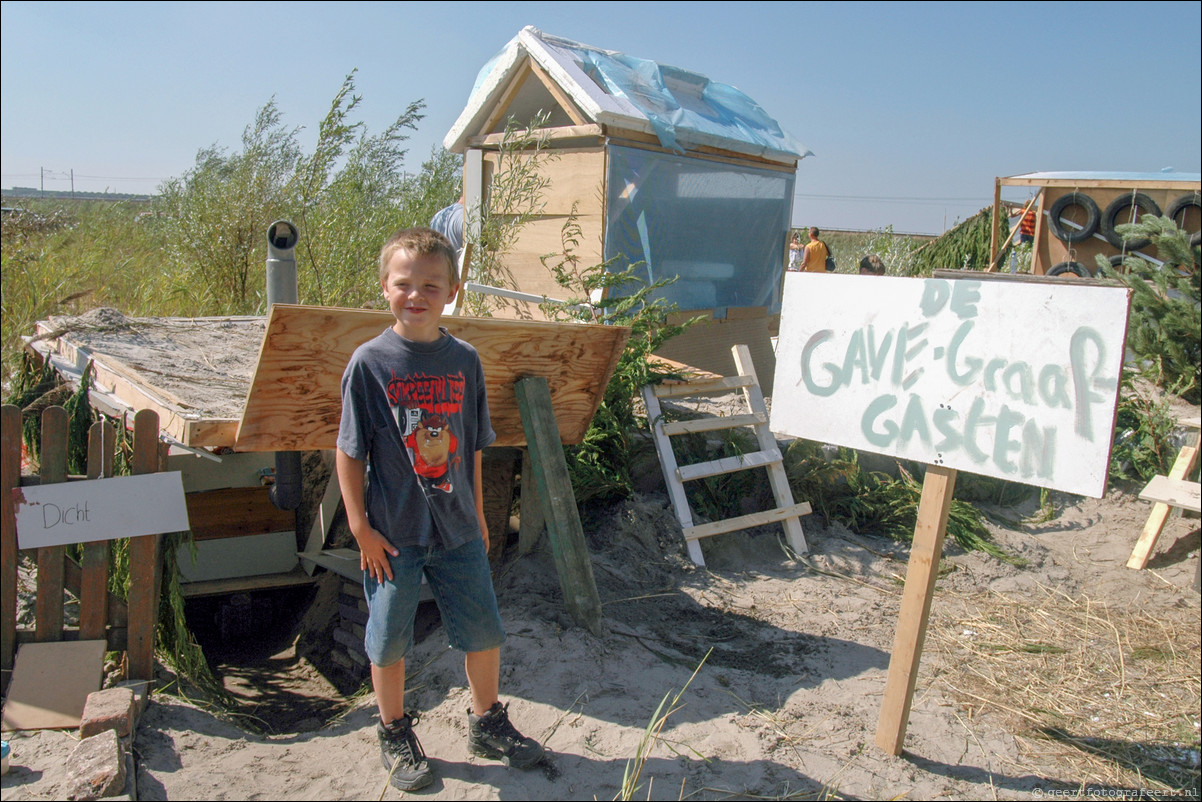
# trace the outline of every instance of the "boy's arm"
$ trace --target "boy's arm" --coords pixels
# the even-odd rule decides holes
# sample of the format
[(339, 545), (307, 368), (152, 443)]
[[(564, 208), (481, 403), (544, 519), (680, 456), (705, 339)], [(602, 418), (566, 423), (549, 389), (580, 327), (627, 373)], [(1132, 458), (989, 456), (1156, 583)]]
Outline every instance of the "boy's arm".
[(366, 515), (365, 490), (366, 462), (349, 456), (339, 448), (336, 452), (336, 470), (349, 525), (361, 552), (361, 569), (365, 570), (376, 580), (382, 582), (386, 576), (390, 581), (393, 577), (387, 555), (395, 556), (399, 553), (385, 537), (371, 526)]
[(482, 534), (485, 551), (488, 552), (490, 547), (490, 540), (488, 528), (484, 512), (484, 507), (482, 481), (482, 450), (477, 450), (475, 454), (474, 469), (474, 493), (476, 512)]

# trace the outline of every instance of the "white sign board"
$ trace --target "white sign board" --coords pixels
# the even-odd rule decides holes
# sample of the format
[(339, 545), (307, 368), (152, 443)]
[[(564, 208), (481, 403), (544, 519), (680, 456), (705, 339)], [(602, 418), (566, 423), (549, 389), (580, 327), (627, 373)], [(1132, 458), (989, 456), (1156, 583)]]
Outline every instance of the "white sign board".
[(786, 274), (771, 419), (771, 431), (1098, 498), (1104, 494), (1125, 341), (1130, 292), (1123, 287), (968, 279), (930, 279), (806, 273)]
[(189, 530), (189, 525), (181, 473), (177, 471), (17, 488), (13, 490), (19, 548), (27, 549)]

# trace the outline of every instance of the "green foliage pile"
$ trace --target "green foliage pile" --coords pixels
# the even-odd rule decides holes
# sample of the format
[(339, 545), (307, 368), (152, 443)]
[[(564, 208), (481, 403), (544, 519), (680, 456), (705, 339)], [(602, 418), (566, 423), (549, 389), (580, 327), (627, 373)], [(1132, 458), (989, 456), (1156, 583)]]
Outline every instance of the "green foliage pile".
[(1130, 373), (1124, 373), (1116, 414), (1109, 472), (1110, 481), (1125, 480), (1147, 482), (1157, 475), (1167, 475), (1179, 449), (1173, 439), (1176, 428), (1176, 421), (1170, 410), (1171, 396), (1162, 394), (1157, 400), (1151, 393), (1142, 391)]
[[(785, 469), (795, 498), (806, 499), (829, 520), (838, 521), (855, 533), (878, 534), (904, 542), (912, 541), (923, 486), (908, 472), (899, 466), (900, 478), (895, 479), (883, 473), (864, 470), (859, 464), (855, 450), (840, 447), (828, 458), (819, 442), (797, 439), (785, 451)], [(954, 499), (951, 504), (946, 531), (964, 550), (980, 550), (1006, 562), (1015, 562), (990, 537), (979, 512), (966, 501)]]
[(1156, 266), (1144, 259), (1129, 255), (1124, 258), (1121, 271), (1114, 268), (1104, 256), (1097, 256), (1098, 276), (1119, 281), (1133, 290), (1126, 345), (1136, 359), (1135, 368), (1145, 379), (1164, 389), (1168, 389), (1195, 405), (1202, 399), (1202, 273), (1199, 247), (1189, 245), (1189, 236), (1169, 217), (1146, 216), (1136, 223), (1117, 226), (1116, 231), (1125, 238), (1151, 239), (1164, 266)]
[[(631, 335), (607, 385), (599, 407), (581, 444), (565, 448), (565, 456), (577, 502), (628, 497), (634, 485), (630, 470), (632, 446), (631, 432), (647, 428), (646, 419), (638, 414), (635, 401), (643, 387), (673, 375), (649, 359), (655, 350), (689, 326), (669, 323), (669, 317), (676, 307), (651, 296), (672, 280), (647, 284), (635, 274), (641, 262), (617, 270), (613, 262), (582, 266), (576, 251), (582, 235), (574, 209), (562, 228), (562, 252), (542, 259), (569, 297), (568, 304), (545, 303), (539, 307), (550, 320), (596, 323), (631, 327)], [(589, 299), (604, 291), (604, 307), (592, 307)]]
[[(898, 275), (930, 276), (935, 269), (986, 270), (990, 263), (992, 235), (992, 206), (983, 209), (914, 253), (905, 273)], [(1008, 221), (1003, 217), (999, 234), (1003, 242), (1007, 241), (1009, 234)]]

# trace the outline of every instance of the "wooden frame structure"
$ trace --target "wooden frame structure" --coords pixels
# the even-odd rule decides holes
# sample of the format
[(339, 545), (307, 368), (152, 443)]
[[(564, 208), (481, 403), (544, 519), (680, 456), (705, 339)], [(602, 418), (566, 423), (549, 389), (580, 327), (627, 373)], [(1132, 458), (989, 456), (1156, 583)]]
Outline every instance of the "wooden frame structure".
[[(162, 565), (159, 534), (131, 538), (129, 547), (130, 589), (125, 603), (108, 592), (109, 540), (84, 544), (80, 563), (69, 558), (63, 545), (36, 549), (37, 581), (34, 630), (16, 629), (18, 548), (13, 492), (24, 485), (64, 482), (80, 477), (67, 476), (67, 412), (60, 406), (47, 407), (42, 414), (41, 474), (34, 476), (21, 476), (22, 417), (20, 408), (8, 404), (2, 408), (0, 458), (3, 469), (0, 526), (0, 659), (4, 686), (10, 677), (19, 641), (106, 640), (108, 649), (128, 652), (128, 679), (154, 679), (154, 634), (159, 604)], [(163, 455), (159, 439), (158, 415), (145, 409), (134, 418), (133, 474), (143, 474), (159, 472)], [(116, 430), (109, 422), (96, 422), (89, 431), (88, 480), (112, 476)], [(64, 627), (64, 590), (70, 590), (80, 601), (79, 628)]]
[[(1099, 231), (1079, 243), (1065, 243), (1054, 236), (1047, 218), (1053, 205), (1064, 196), (1077, 192), (1088, 196), (1102, 213), (1113, 202), (1132, 193), (1141, 193), (1150, 197), (1165, 214), (1173, 202), (1184, 195), (1199, 197), (1202, 185), (1195, 175), (1175, 177), (1172, 173), (1150, 175), (1115, 173), (1052, 173), (1048, 172), (995, 178), (994, 198), (991, 235), (991, 264), (995, 269), (1004, 245), (1000, 236), (1000, 216), (1002, 187), (1028, 187), (1036, 190), (1033, 205), (1036, 217), (1031, 269), (1032, 275), (1043, 275), (1056, 265), (1065, 262), (1076, 262), (1085, 266), (1092, 274), (1096, 269), (1096, 257), (1100, 255), (1108, 258), (1123, 254), (1123, 249), (1115, 248)], [(1197, 231), (1201, 223), (1198, 212), (1186, 212), (1184, 221), (1186, 230)], [(1155, 247), (1150, 247), (1127, 252), (1156, 261)], [(1083, 220), (1065, 219), (1065, 226), (1079, 228)]]

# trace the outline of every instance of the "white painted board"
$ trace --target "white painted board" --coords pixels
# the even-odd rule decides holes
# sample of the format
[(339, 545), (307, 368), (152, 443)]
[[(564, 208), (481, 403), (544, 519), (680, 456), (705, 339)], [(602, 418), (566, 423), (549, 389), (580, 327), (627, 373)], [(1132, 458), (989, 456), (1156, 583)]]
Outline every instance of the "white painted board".
[(174, 471), (142, 475), (60, 483), (13, 489), (19, 548), (28, 549), (188, 530), (189, 526), (181, 473)]
[(1130, 292), (1125, 288), (1090, 285), (957, 279), (930, 279), (788, 272), (786, 276), (770, 425), (774, 432), (1094, 497), (1104, 494), (1125, 341)]

